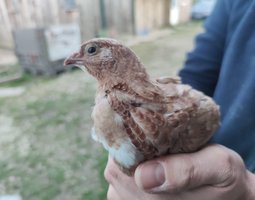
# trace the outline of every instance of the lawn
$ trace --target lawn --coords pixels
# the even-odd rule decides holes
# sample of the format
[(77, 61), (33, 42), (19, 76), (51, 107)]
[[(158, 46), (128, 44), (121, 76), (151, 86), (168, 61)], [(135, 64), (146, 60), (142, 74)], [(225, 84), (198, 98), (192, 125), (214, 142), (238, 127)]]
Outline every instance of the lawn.
[[(25, 92), (19, 96), (0, 98), (0, 194), (20, 194), (24, 200), (104, 200), (106, 196), (107, 185), (103, 177), (103, 172), (107, 159), (107, 154), (101, 146), (93, 141), (90, 137), (91, 120), (90, 116), (94, 101), (94, 96), (96, 88), (96, 81), (90, 76), (79, 70), (73, 70), (55, 77), (40, 77), (34, 78), (28, 75), (24, 75), (21, 80), (2, 85), (0, 87), (13, 87), (17, 86), (25, 88)], [(150, 41), (137, 44), (131, 47), (140, 57), (146, 66), (152, 77), (170, 75), (175, 75), (177, 71), (182, 65), (186, 52), (192, 48), (193, 40), (194, 35), (201, 30), (201, 23), (196, 23), (192, 22), (169, 30), (167, 34), (156, 39)]]

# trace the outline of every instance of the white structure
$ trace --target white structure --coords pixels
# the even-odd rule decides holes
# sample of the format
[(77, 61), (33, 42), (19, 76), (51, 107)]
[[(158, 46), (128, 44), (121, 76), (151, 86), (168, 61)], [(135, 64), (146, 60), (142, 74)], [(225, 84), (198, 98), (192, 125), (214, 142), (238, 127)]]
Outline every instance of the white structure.
[(178, 25), (177, 24), (189, 21), (191, 14), (192, 0), (171, 0), (170, 12), (169, 19), (169, 23), (174, 26), (174, 25)]

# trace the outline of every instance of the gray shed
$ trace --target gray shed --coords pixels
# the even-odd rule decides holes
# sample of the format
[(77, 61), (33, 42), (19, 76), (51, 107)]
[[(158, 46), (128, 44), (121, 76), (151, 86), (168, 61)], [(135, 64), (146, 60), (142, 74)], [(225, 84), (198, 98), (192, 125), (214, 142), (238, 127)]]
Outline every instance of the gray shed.
[(79, 26), (76, 24), (71, 24), (69, 25), (61, 25), (53, 26), (46, 28), (34, 28), (18, 29), (13, 32), (13, 34), (15, 45), (15, 52), (18, 58), (19, 62), (22, 67), (24, 71), (37, 75), (53, 75), (64, 70), (63, 64), (63, 60), (69, 55), (73, 52), (78, 50), (81, 43)]

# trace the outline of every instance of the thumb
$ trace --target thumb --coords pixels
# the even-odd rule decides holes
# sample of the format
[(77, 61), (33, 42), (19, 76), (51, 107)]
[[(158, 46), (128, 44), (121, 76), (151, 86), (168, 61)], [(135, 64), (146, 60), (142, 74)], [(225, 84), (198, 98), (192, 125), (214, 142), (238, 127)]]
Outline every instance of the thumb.
[(155, 193), (164, 191), (165, 192), (173, 193), (210, 185), (221, 187), (230, 185), (234, 180), (233, 167), (243, 165), (243, 163), (239, 156), (234, 152), (220, 145), (211, 145), (195, 153), (170, 155), (146, 162), (137, 167), (135, 174), (135, 179), (137, 186), (146, 191)]

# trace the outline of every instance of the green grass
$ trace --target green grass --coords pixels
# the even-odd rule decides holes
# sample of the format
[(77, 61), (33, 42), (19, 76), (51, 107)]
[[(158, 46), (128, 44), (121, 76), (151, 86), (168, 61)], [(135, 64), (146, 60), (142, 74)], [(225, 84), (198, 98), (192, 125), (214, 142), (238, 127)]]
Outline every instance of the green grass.
[[(19, 80), (0, 85), (6, 87), (24, 87), (26, 92), (16, 97), (0, 98), (0, 194), (6, 194), (19, 193), (26, 200), (105, 200), (108, 186), (103, 176), (103, 173), (107, 159), (107, 154), (100, 145), (94, 142), (90, 137), (90, 131), (92, 124), (90, 117), (94, 100), (94, 96), (96, 88), (96, 81), (89, 75), (77, 70), (65, 73), (55, 77), (33, 77), (29, 75), (25, 75)], [(173, 29), (170, 34), (153, 41), (141, 43), (131, 47), (141, 58), (152, 76), (174, 75), (181, 66), (187, 51), (191, 49), (192, 45), (192, 38), (194, 34), (201, 30), (199, 23), (191, 23)]]

